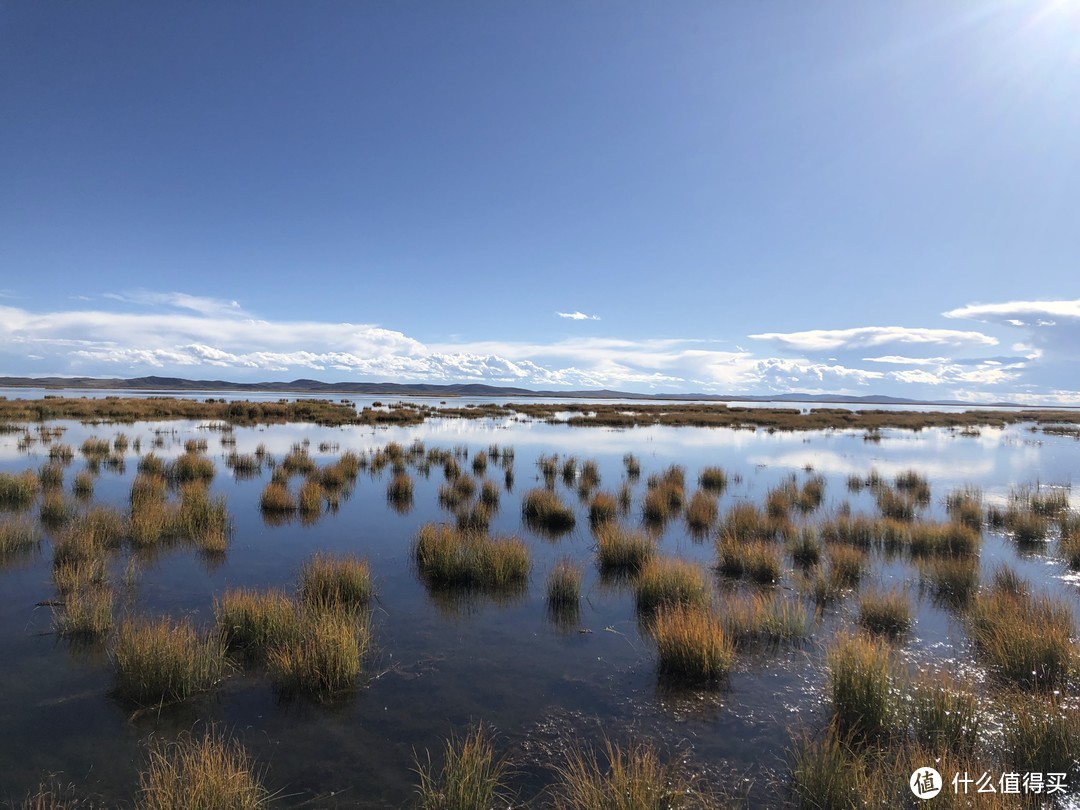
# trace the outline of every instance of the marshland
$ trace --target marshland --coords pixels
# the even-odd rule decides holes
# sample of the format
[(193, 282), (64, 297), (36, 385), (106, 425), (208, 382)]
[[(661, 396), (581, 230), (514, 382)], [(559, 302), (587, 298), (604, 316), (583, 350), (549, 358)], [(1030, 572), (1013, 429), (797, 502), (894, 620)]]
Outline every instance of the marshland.
[[(1065, 773), (1065, 791), (1037, 798), (1067, 808), (1080, 796), (1080, 646), (1080, 497), (1071, 489), (1077, 465), (1076, 411), (744, 408), (707, 404), (295, 401), (62, 398), (20, 400), (0, 400), (0, 717), (0, 801), (15, 806), (176, 807), (177, 796), (228, 794), (234, 807), (915, 807), (908, 781), (913, 769), (932, 764), (943, 774)], [(1033, 806), (1023, 795), (973, 796), (971, 806)]]

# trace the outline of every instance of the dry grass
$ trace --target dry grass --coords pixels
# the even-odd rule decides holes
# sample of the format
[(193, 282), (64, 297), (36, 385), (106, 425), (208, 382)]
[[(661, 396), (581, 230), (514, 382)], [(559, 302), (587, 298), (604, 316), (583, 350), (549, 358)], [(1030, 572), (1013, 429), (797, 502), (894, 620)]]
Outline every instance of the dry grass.
[(658, 672), (661, 678), (683, 682), (697, 682), (717, 680), (727, 674), (734, 660), (734, 646), (722, 619), (707, 608), (700, 605), (672, 604), (658, 607), (650, 627), (650, 633), (657, 647), (658, 657)]
[(692, 495), (686, 506), (685, 514), (687, 523), (691, 530), (697, 532), (705, 532), (716, 523), (718, 516), (718, 507), (715, 496), (703, 490), (699, 490)]
[(598, 565), (603, 573), (613, 573), (637, 574), (656, 554), (656, 546), (645, 533), (629, 529), (610, 522), (599, 528), (597, 532), (596, 556)]
[(862, 594), (859, 605), (858, 622), (860, 626), (873, 633), (894, 637), (901, 635), (909, 629), (912, 621), (910, 602), (906, 594), (896, 589), (887, 591), (875, 591)]
[(284, 515), (295, 513), (299, 506), (297, 499), (290, 493), (286, 485), (282, 483), (270, 481), (263, 490), (260, 499), (260, 508), (265, 513)]
[(606, 522), (614, 520), (617, 514), (618, 508), (618, 504), (616, 498), (609, 493), (599, 492), (592, 496), (589, 506), (589, 517), (590, 523), (594, 528)]
[(353, 686), (361, 671), (361, 662), (371, 643), (371, 628), (366, 614), (349, 611), (310, 608), (300, 611), (301, 628), (298, 634), (285, 637), (269, 649), (266, 657), (271, 678), (278, 690), (284, 694), (308, 694), (322, 699), (329, 698)]
[(878, 739), (893, 730), (897, 722), (899, 710), (898, 698), (895, 692), (890, 650), (885, 642), (872, 640), (860, 635), (840, 635), (832, 642), (827, 655), (832, 703), (833, 718), (841, 734), (850, 734), (862, 739)]
[(24, 519), (5, 520), (0, 521), (0, 560), (9, 557), (25, 554), (36, 548), (40, 542), (40, 537), (33, 523)]
[(114, 595), (108, 587), (91, 585), (73, 589), (66, 593), (62, 607), (54, 610), (54, 627), (59, 635), (72, 636), (100, 636), (109, 632), (113, 624)]
[(810, 624), (805, 610), (798, 601), (785, 598), (777, 594), (752, 594), (729, 597), (722, 602), (721, 613), (725, 628), (730, 638), (737, 645), (761, 642), (770, 643), (788, 642), (804, 638), (809, 634)]
[(225, 646), (218, 636), (201, 635), (186, 619), (175, 623), (166, 617), (156, 620), (128, 620), (120, 626), (113, 651), (116, 693), (123, 699), (144, 706), (182, 700), (214, 686), (228, 671)]
[(583, 574), (581, 567), (568, 558), (563, 558), (558, 561), (548, 577), (547, 586), (547, 602), (549, 609), (556, 612), (577, 609), (581, 598), (581, 589)]
[(150, 747), (148, 769), (140, 774), (140, 794), (136, 805), (143, 810), (256, 810), (270, 806), (270, 794), (262, 785), (261, 777), (243, 746), (211, 727), (199, 739), (186, 732), (174, 743), (157, 742)]
[(33, 502), (40, 487), (38, 476), (31, 469), (18, 474), (0, 473), (0, 508), (15, 510), (27, 509)]
[(417, 810), (477, 810), (508, 806), (507, 784), (508, 764), (504, 758), (497, 757), (490, 734), (481, 723), (460, 738), (452, 736), (444, 746), (442, 768), (436, 768), (428, 753), (426, 763), (421, 763), (417, 757), (416, 769), (419, 779), (416, 804)]
[(703, 606), (709, 602), (709, 589), (701, 568), (688, 561), (669, 558), (654, 558), (642, 568), (635, 587), (636, 605), (638, 610), (647, 613), (652, 613), (662, 606), (688, 605)]
[(373, 584), (367, 560), (351, 555), (339, 556), (317, 553), (306, 561), (300, 570), (299, 589), (301, 600), (308, 604), (346, 610), (354, 610), (367, 606), (373, 595)]
[(446, 525), (426, 524), (420, 529), (413, 545), (413, 556), (421, 576), (433, 586), (478, 588), (484, 590), (516, 590), (525, 587), (530, 566), (528, 550), (524, 543), (516, 538), (493, 538), (481, 533), (459, 531)]
[(552, 532), (563, 532), (571, 530), (576, 522), (574, 511), (565, 505), (553, 491), (541, 488), (537, 488), (526, 493), (522, 500), (522, 511), (524, 519), (529, 526)]

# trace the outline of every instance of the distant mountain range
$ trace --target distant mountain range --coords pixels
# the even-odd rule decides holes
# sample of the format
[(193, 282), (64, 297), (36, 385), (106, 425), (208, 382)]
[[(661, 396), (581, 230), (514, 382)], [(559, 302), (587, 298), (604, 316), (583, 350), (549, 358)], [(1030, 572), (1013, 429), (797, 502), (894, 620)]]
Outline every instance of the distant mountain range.
[(1015, 407), (1015, 403), (973, 403), (957, 400), (921, 400), (880, 395), (858, 396), (795, 393), (765, 396), (734, 396), (703, 394), (643, 394), (604, 389), (565, 391), (534, 390), (516, 387), (475, 384), (412, 384), (357, 382), (325, 382), (309, 379), (299, 379), (287, 382), (240, 383), (222, 380), (194, 380), (172, 377), (147, 376), (134, 378), (46, 377), (0, 377), (0, 387), (17, 388), (129, 390), (171, 392), (250, 392), (296, 394), (335, 394), (457, 397), (492, 397), (610, 399), (668, 400), (818, 403), (847, 403), (893, 405), (940, 405), (982, 407)]

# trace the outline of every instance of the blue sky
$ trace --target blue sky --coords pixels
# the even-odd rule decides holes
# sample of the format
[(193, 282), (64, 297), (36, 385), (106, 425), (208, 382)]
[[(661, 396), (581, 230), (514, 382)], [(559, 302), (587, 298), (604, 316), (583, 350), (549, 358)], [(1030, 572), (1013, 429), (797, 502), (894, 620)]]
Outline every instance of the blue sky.
[(1080, 404), (1080, 148), (1080, 0), (835, 2), (616, 2), (24, 3), (1, 0), (0, 10), (0, 374), (116, 376), (151, 374), (238, 380), (294, 379), (483, 382), (539, 388), (763, 394), (796, 391)]

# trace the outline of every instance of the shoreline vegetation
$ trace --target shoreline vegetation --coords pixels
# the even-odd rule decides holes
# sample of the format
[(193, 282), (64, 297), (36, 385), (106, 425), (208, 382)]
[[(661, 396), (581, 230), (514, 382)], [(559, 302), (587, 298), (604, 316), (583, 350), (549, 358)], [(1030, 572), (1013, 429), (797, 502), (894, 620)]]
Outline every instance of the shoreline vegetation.
[(877, 440), (881, 429), (954, 428), (975, 436), (979, 427), (995, 428), (1020, 423), (1033, 423), (1033, 430), (1073, 435), (1080, 422), (1080, 410), (1036, 409), (999, 410), (987, 407), (963, 411), (857, 410), (833, 407), (735, 407), (721, 402), (674, 404), (628, 403), (492, 403), (451, 406), (399, 401), (358, 409), (348, 400), (307, 399), (268, 401), (209, 399), (201, 400), (171, 396), (86, 398), (48, 395), (38, 399), (0, 399), (0, 432), (19, 432), (19, 424), (64, 419), (93, 423), (124, 423), (159, 420), (215, 420), (238, 426), (303, 422), (327, 426), (358, 425), (414, 426), (436, 418), (480, 419), (485, 418), (529, 419), (574, 427), (632, 428), (658, 425), (795, 431), (837, 429), (864, 430), (866, 440)]

